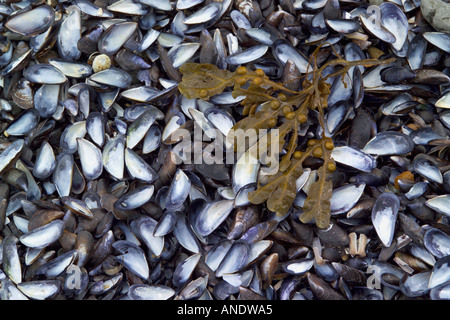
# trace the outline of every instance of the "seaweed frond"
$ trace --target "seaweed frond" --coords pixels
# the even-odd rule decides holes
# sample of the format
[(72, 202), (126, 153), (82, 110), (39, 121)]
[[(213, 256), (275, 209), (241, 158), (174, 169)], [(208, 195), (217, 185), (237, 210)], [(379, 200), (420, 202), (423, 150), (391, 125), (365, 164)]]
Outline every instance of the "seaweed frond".
[[(303, 172), (303, 164), (306, 158), (315, 157), (323, 160), (322, 166), (317, 170), (318, 180), (312, 183), (305, 202), (300, 220), (305, 223), (314, 220), (319, 229), (329, 226), (330, 214), (330, 202), (332, 191), (332, 185), (328, 175), (336, 169), (336, 165), (330, 154), (334, 146), (332, 139), (323, 135), (318, 139), (310, 139), (304, 149), (300, 151), (298, 133), (299, 127), (308, 120), (308, 110), (317, 110), (319, 124), (325, 133), (325, 126), (324, 110), (327, 106), (327, 101), (330, 94), (330, 85), (325, 81), (332, 77), (339, 76), (343, 79), (351, 68), (360, 65), (368, 67), (392, 63), (393, 59), (382, 60), (370, 59), (355, 61), (347, 61), (335, 53), (338, 58), (325, 63), (319, 68), (316, 61), (320, 45), (311, 56), (309, 65), (311, 69), (304, 77), (301, 91), (294, 91), (287, 88), (281, 83), (273, 82), (261, 69), (249, 70), (242, 66), (233, 71), (222, 70), (210, 64), (187, 63), (180, 68), (183, 77), (179, 87), (180, 92), (189, 99), (197, 98), (207, 100), (211, 97), (222, 92), (229, 87), (233, 87), (232, 97), (245, 96), (242, 102), (244, 118), (235, 124), (231, 133), (238, 129), (247, 130), (277, 129), (281, 145), (285, 151), (279, 163), (279, 171), (258, 182), (256, 190), (249, 193), (248, 200), (254, 204), (261, 204), (265, 202), (269, 210), (275, 212), (281, 216), (287, 213), (291, 208), (297, 193), (296, 182)], [(333, 73), (322, 77), (322, 73), (328, 66), (341, 66)], [(235, 137), (231, 135), (226, 139), (232, 143)]]

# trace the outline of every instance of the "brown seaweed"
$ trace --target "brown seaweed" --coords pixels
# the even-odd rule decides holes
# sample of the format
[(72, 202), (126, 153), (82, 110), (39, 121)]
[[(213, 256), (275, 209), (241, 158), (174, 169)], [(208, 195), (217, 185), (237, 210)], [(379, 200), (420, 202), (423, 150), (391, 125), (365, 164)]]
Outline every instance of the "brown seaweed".
[[(303, 172), (303, 164), (305, 159), (312, 156), (323, 160), (322, 166), (317, 170), (318, 176), (317, 180), (312, 183), (299, 220), (305, 223), (314, 220), (318, 228), (325, 228), (329, 225), (330, 215), (330, 202), (332, 191), (332, 185), (328, 175), (336, 169), (336, 165), (331, 156), (331, 152), (334, 146), (332, 139), (324, 136), (319, 139), (312, 139), (308, 141), (306, 148), (302, 151), (298, 143), (298, 129), (301, 124), (307, 121), (309, 110), (317, 110), (319, 125), (324, 129), (325, 125), (324, 110), (327, 106), (327, 100), (330, 93), (330, 86), (325, 80), (335, 76), (344, 77), (350, 68), (360, 65), (367, 67), (391, 63), (393, 59), (382, 60), (370, 59), (355, 61), (347, 61), (335, 52), (336, 58), (325, 63), (319, 68), (316, 61), (320, 46), (311, 55), (310, 62), (311, 70), (303, 77), (302, 90), (298, 92), (286, 88), (283, 83), (278, 83), (271, 80), (265, 74), (263, 70), (259, 69), (253, 71), (241, 66), (234, 71), (222, 70), (210, 64), (187, 63), (180, 68), (183, 77), (179, 87), (180, 92), (188, 98), (197, 98), (207, 100), (211, 97), (222, 92), (228, 87), (233, 86), (232, 97), (246, 96), (241, 103), (244, 107), (243, 112), (244, 118), (237, 123), (233, 129), (256, 130), (277, 128), (279, 132), (280, 145), (285, 147), (285, 152), (280, 161), (277, 173), (258, 182), (257, 189), (248, 195), (248, 199), (254, 204), (266, 203), (268, 209), (281, 216), (285, 215), (291, 208), (297, 193), (296, 186), (296, 181)], [(322, 76), (323, 70), (329, 66), (342, 66), (337, 71), (326, 76)], [(227, 136), (228, 141), (233, 142), (234, 136)]]

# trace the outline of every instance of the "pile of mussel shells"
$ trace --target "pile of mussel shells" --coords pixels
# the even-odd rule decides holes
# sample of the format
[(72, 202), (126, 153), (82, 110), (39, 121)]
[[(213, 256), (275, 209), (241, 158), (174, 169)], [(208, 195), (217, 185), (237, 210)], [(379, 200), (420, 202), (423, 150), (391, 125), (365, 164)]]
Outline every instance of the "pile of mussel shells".
[[(421, 0), (366, 1), (350, 0), (66, 0), (8, 0), (0, 3), (0, 242), (0, 299), (199, 300), (297, 300), (334, 299), (361, 300), (450, 299), (450, 139), (450, 35), (433, 27), (422, 14)], [(300, 148), (311, 138), (332, 137), (335, 145), (332, 155), (339, 168), (332, 174), (331, 223), (326, 229), (299, 222), (302, 207), (320, 163), (309, 161), (297, 183), (297, 196), (290, 212), (280, 218), (262, 205), (252, 205), (246, 196), (262, 177), (260, 164), (235, 163), (188, 162), (180, 132), (201, 130), (204, 140), (188, 143), (207, 159), (211, 142), (224, 138), (236, 122), (242, 119), (242, 97), (233, 97), (229, 89), (207, 101), (185, 98), (177, 91), (181, 76), (178, 68), (186, 62), (210, 63), (233, 72), (238, 66), (262, 70), (274, 81), (283, 82), (291, 90), (302, 90), (302, 77), (310, 69), (309, 55), (320, 45), (317, 64), (342, 56), (346, 61), (396, 58), (395, 62), (374, 67), (352, 67), (344, 77), (329, 77), (331, 90), (326, 111), (326, 128), (319, 127), (317, 112), (310, 110), (308, 121), (298, 129)], [(334, 73), (339, 67), (329, 66), (321, 76)]]

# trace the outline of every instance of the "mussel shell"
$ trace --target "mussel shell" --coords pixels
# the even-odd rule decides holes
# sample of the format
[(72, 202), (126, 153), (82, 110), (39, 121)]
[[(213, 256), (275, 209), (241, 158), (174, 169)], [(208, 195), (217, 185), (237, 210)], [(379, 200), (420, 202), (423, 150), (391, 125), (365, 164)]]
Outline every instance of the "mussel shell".
[(389, 2), (385, 2), (380, 5), (379, 8), (381, 12), (381, 24), (388, 30), (394, 34), (395, 40), (392, 44), (394, 50), (400, 51), (407, 38), (408, 27), (409, 27), (406, 15), (403, 12), (398, 6), (394, 4)]
[(220, 200), (220, 201), (208, 203), (203, 208), (197, 217), (194, 223), (194, 228), (200, 235), (205, 236), (210, 234), (226, 219), (233, 209), (234, 205), (234, 201), (230, 200)]
[(119, 180), (123, 178), (124, 171), (125, 155), (125, 140), (123, 135), (117, 135), (116, 137), (109, 140), (105, 145), (103, 149), (102, 158), (103, 168), (115, 178)]
[(175, 268), (173, 278), (173, 282), (176, 287), (180, 287), (186, 283), (189, 279), (194, 270), (199, 262), (202, 255), (201, 256), (200, 252), (189, 257), (183, 261)]
[(59, 59), (50, 59), (49, 64), (53, 66), (63, 73), (66, 77), (77, 78), (84, 78), (90, 76), (92, 73), (92, 68), (89, 64), (81, 63), (69, 62)]
[(222, 8), (222, 4), (218, 2), (211, 2), (186, 18), (183, 22), (185, 24), (199, 24), (207, 22), (213, 19), (220, 14), (220, 12)]
[(124, 22), (120, 23), (114, 24), (107, 29), (102, 35), (98, 43), (98, 48), (99, 52), (111, 56), (118, 52), (122, 46), (133, 34), (136, 30), (138, 26), (136, 22)]
[(132, 210), (137, 208), (148, 202), (153, 194), (154, 190), (154, 185), (148, 185), (150, 186), (145, 186), (137, 188), (118, 199), (114, 205), (114, 206), (120, 210)]
[(400, 205), (400, 201), (396, 195), (392, 193), (388, 192), (383, 192), (377, 199), (372, 210), (372, 222), (379, 237), (382, 242), (386, 247), (390, 247), (394, 235), (397, 216), (399, 209)]
[(107, 5), (107, 9), (111, 11), (125, 14), (141, 16), (147, 14), (148, 12), (148, 6), (145, 5), (141, 3), (128, 0), (118, 0), (120, 1), (116, 1), (108, 6)]
[(93, 180), (97, 178), (101, 175), (103, 169), (102, 160), (102, 155), (101, 150), (94, 145), (94, 144), (87, 140), (82, 138), (77, 138), (78, 150), (79, 155), (84, 177), (89, 180)]
[(72, 154), (62, 154), (57, 161), (55, 169), (53, 173), (52, 180), (55, 186), (58, 193), (60, 197), (69, 196), (72, 184), (73, 174), (73, 170), (74, 160)]
[(161, 285), (135, 284), (129, 287), (128, 294), (131, 300), (167, 300), (176, 294), (175, 290), (169, 287)]
[(216, 270), (215, 274), (219, 277), (223, 276), (224, 274), (237, 272), (246, 264), (250, 248), (249, 244), (246, 241), (238, 240), (233, 243)]
[(239, 65), (249, 63), (249, 62), (254, 61), (262, 57), (267, 51), (269, 47), (265, 45), (258, 45), (245, 50), (241, 52), (238, 52), (228, 56), (226, 59), (226, 62), (231, 65)]
[(70, 153), (75, 153), (77, 150), (77, 138), (83, 138), (87, 132), (86, 127), (86, 121), (80, 121), (66, 127), (63, 132), (60, 138), (60, 145), (65, 152)]
[(6, 129), (4, 132), (5, 136), (26, 136), (38, 125), (40, 118), (39, 112), (35, 109), (29, 109), (16, 118)]
[(356, 148), (348, 146), (344, 146), (340, 147), (333, 148), (332, 155), (333, 159), (337, 162), (342, 164), (359, 170), (365, 172), (369, 172), (375, 168), (377, 162), (375, 158), (368, 154)]
[(279, 39), (275, 42), (272, 47), (273, 54), (280, 63), (284, 65), (288, 59), (291, 59), (297, 67), (301, 73), (306, 73), (308, 66), (308, 60), (296, 49), (284, 40)]
[(380, 155), (402, 155), (410, 153), (414, 148), (414, 143), (411, 138), (407, 135), (400, 132), (390, 131), (385, 131), (377, 134), (374, 138), (370, 140), (362, 150), (363, 151), (369, 154)]
[(450, 255), (450, 238), (447, 234), (440, 230), (435, 228), (430, 228), (425, 232), (424, 237), (424, 244), (427, 250), (435, 256), (435, 257), (440, 258)]
[(167, 192), (165, 204), (165, 208), (169, 210), (173, 210), (177, 209), (184, 203), (188, 196), (191, 189), (191, 182), (187, 175), (185, 174), (183, 170), (178, 169), (175, 174), (173, 178), (172, 182)]
[(61, 220), (55, 220), (45, 225), (37, 228), (27, 233), (22, 235), (19, 239), (22, 243), (28, 247), (35, 248), (44, 248), (54, 242), (58, 240), (61, 235), (63, 231), (64, 226), (64, 222)]
[(93, 142), (98, 146), (102, 147), (106, 139), (105, 134), (105, 119), (102, 113), (98, 112), (94, 112), (90, 113), (86, 120), (86, 130)]
[(59, 84), (64, 83), (67, 79), (62, 72), (53, 66), (49, 64), (39, 63), (41, 64), (35, 64), (29, 67), (24, 70), (24, 77), (31, 82), (35, 83), (48, 84)]
[(39, 179), (45, 179), (49, 177), (53, 172), (56, 167), (56, 161), (55, 156), (53, 150), (51, 146), (48, 142), (44, 141), (38, 151), (36, 158), (35, 165), (33, 168), (33, 176)]
[(132, 81), (132, 77), (126, 72), (120, 69), (112, 67), (111, 68), (98, 72), (88, 78), (96, 83), (108, 86), (123, 88), (129, 87)]
[(67, 8), (69, 13), (60, 26), (57, 39), (57, 44), (58, 52), (61, 58), (67, 61), (75, 61), (81, 56), (81, 52), (77, 46), (78, 41), (81, 37), (81, 12), (78, 6), (72, 5)]
[(426, 40), (432, 44), (443, 50), (448, 53), (450, 53), (450, 38), (448, 34), (443, 32), (425, 32), (423, 35)]
[(156, 113), (151, 110), (144, 111), (127, 129), (127, 137), (126, 144), (128, 148), (133, 149), (144, 137), (156, 119)]
[(20, 79), (16, 84), (13, 90), (12, 98), (15, 103), (20, 107), (24, 109), (29, 109), (33, 107), (34, 95), (33, 87), (29, 81), (25, 79)]
[(144, 160), (132, 150), (126, 147), (125, 152), (125, 157), (124, 157), (127, 170), (130, 176), (132, 177), (148, 183), (151, 183), (158, 178), (156, 171)]
[(19, 13), (9, 17), (9, 18), (5, 23), (5, 27), (14, 32), (26, 36), (33, 36), (42, 33), (52, 26), (55, 21), (55, 12), (53, 8), (47, 5), (42, 5), (27, 11)]
[(17, 284), (22, 281), (22, 270), (18, 252), (17, 250), (16, 243), (17, 238), (11, 235), (4, 238), (2, 242), (2, 250), (3, 270), (8, 277), (13, 282)]
[(40, 300), (44, 300), (50, 298), (60, 292), (61, 284), (60, 280), (32, 280), (34, 281), (29, 281), (18, 284), (18, 289), (22, 292), (27, 296), (33, 299)]
[(86, 0), (76, 0), (75, 2), (82, 12), (94, 17), (111, 18), (113, 17), (113, 14), (102, 8), (102, 9), (94, 4)]
[[(123, 254), (114, 258), (114, 259), (120, 263), (126, 268), (133, 273), (143, 279), (148, 279), (149, 275), (149, 268), (148, 263), (143, 250), (138, 246), (133, 243), (129, 242), (125, 240), (115, 241), (112, 245), (118, 251)], [(122, 274), (119, 275), (122, 276)]]
[(146, 244), (146, 245), (152, 252), (155, 256), (159, 257), (164, 249), (164, 237), (156, 236), (154, 235), (154, 231), (157, 224), (155, 220), (150, 217), (142, 216), (137, 219), (132, 221), (130, 225), (131, 229), (136, 236), (141, 241)]
[(2, 173), (13, 164), (15, 160), (19, 158), (23, 148), (25, 144), (25, 142), (23, 139), (19, 139), (11, 143), (5, 150), (4, 149), (0, 155), (0, 173)]
[(56, 84), (43, 84), (35, 93), (34, 99), (35, 109), (39, 111), (40, 117), (47, 118), (53, 115), (57, 111), (60, 86)]
[(436, 261), (435, 266), (434, 264), (433, 269), (429, 278), (428, 284), (427, 288), (432, 289), (442, 285), (449, 282), (450, 281), (449, 264), (450, 256), (446, 256)]

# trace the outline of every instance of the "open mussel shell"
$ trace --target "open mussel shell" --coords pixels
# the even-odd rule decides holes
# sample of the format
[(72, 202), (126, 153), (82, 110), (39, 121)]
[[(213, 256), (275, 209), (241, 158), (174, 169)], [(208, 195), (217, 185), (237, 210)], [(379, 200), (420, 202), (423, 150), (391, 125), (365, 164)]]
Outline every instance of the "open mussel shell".
[(194, 227), (201, 236), (206, 236), (212, 233), (228, 216), (234, 208), (234, 201), (230, 200), (221, 200), (221, 201), (209, 203), (210, 204), (205, 205), (196, 218), (196, 220), (194, 223)]
[(16, 245), (17, 238), (12, 235), (10, 235), (3, 240), (2, 243), (3, 265), (3, 269), (4, 273), (8, 276), (11, 281), (17, 284), (22, 282), (22, 269)]
[(393, 239), (397, 217), (400, 205), (400, 201), (396, 195), (392, 193), (388, 192), (383, 192), (377, 199), (372, 210), (372, 214), (371, 217), (373, 225), (380, 239), (385, 246), (388, 247), (391, 245)]
[(372, 156), (356, 148), (348, 146), (344, 146), (340, 147), (335, 147), (332, 152), (332, 156), (335, 161), (349, 167), (365, 172), (369, 172), (375, 168), (377, 163), (376, 159)]
[(165, 208), (168, 210), (173, 210), (177, 209), (184, 203), (188, 196), (191, 189), (191, 182), (187, 175), (182, 170), (178, 169), (174, 176), (166, 195)]
[(87, 14), (90, 16), (106, 18), (113, 18), (113, 14), (103, 8), (102, 9), (94, 4), (86, 0), (76, 0), (75, 2), (82, 12)]
[(290, 44), (286, 41), (281, 39), (275, 42), (272, 47), (272, 51), (275, 58), (283, 65), (290, 59), (292, 60), (298, 69), (302, 73), (306, 73), (308, 66), (308, 62), (307, 58)]
[(120, 69), (113, 67), (99, 72), (98, 72), (90, 76), (89, 79), (90, 80), (101, 85), (111, 86), (112, 87), (125, 88), (130, 86), (132, 79), (130, 75), (126, 72)]
[(242, 52), (238, 52), (231, 55), (226, 58), (226, 62), (231, 65), (239, 65), (248, 63), (256, 60), (260, 58), (267, 52), (268, 48), (268, 46), (264, 45), (259, 45), (243, 51)]
[(152, 125), (147, 132), (144, 138), (143, 142), (143, 146), (142, 150), (143, 154), (147, 154), (152, 152), (156, 150), (160, 147), (161, 143), (161, 139), (162, 133), (160, 127), (157, 125)]
[(154, 230), (158, 222), (150, 217), (145, 216), (141, 216), (131, 222), (130, 227), (133, 232), (139, 240), (146, 244), (146, 245), (152, 252), (157, 257), (161, 255), (164, 248), (164, 237), (154, 235)]
[(40, 300), (44, 300), (52, 297), (59, 293), (61, 289), (61, 280), (32, 280), (34, 281), (29, 281), (18, 284), (18, 289), (28, 297), (33, 299)]
[(29, 67), (24, 70), (24, 77), (31, 82), (35, 83), (46, 84), (59, 84), (64, 83), (67, 79), (62, 72), (53, 66), (49, 64), (36, 64)]
[(220, 14), (221, 8), (222, 10), (222, 4), (219, 2), (214, 2), (216, 1), (212, 2), (195, 12), (184, 19), (183, 23), (188, 25), (205, 23), (213, 19)]
[(446, 194), (448, 195), (442, 195), (434, 197), (426, 201), (426, 205), (435, 211), (443, 214), (448, 216), (450, 215), (450, 211), (449, 207), (450, 203), (450, 195)]
[(394, 50), (399, 51), (403, 48), (402, 47), (406, 40), (409, 25), (406, 16), (403, 12), (398, 6), (394, 4), (389, 2), (384, 2), (379, 7), (381, 14), (381, 24), (394, 35), (395, 41), (391, 44)]
[(61, 198), (61, 201), (64, 206), (65, 207), (72, 212), (86, 218), (90, 219), (94, 218), (94, 215), (84, 202), (78, 199), (67, 196)]
[(172, 62), (174, 68), (178, 68), (185, 63), (191, 59), (200, 47), (200, 43), (184, 43), (186, 44), (181, 44), (174, 46), (169, 50), (168, 55), (169, 58)]
[(176, 268), (174, 272), (173, 282), (176, 287), (180, 287), (186, 283), (190, 278), (193, 272), (200, 260), (202, 256), (199, 252), (189, 257), (180, 263)]
[(114, 138), (111, 138), (105, 145), (103, 149), (102, 156), (102, 161), (104, 169), (115, 178), (119, 180), (123, 178), (124, 173), (125, 161), (125, 139), (123, 135), (118, 135)]
[(447, 33), (441, 32), (425, 32), (423, 35), (425, 39), (433, 45), (444, 51), (448, 53), (450, 53), (450, 47), (449, 43), (450, 37)]
[(84, 177), (89, 180), (93, 180), (97, 178), (101, 175), (103, 169), (102, 160), (102, 155), (101, 150), (88, 140), (82, 138), (78, 138), (77, 143), (78, 155), (79, 155)]
[(98, 48), (99, 52), (104, 54), (111, 55), (117, 53), (122, 46), (133, 34), (137, 28), (137, 23), (133, 22), (123, 22), (121, 23), (113, 24), (103, 33), (98, 43)]
[(40, 116), (39, 112), (35, 109), (29, 109), (16, 118), (6, 129), (3, 133), (6, 136), (25, 136), (29, 134), (38, 124), (40, 120)]
[(407, 135), (400, 132), (390, 131), (386, 131), (379, 133), (364, 146), (363, 151), (369, 154), (378, 155), (402, 155), (410, 153), (414, 148), (414, 143), (411, 138)]
[(10, 17), (5, 23), (5, 27), (15, 33), (25, 36), (33, 36), (42, 33), (52, 26), (55, 21), (55, 13), (54, 9), (50, 6), (46, 5), (42, 5), (32, 9), (18, 13)]
[(151, 109), (142, 113), (127, 129), (127, 135), (126, 144), (128, 148), (133, 149), (144, 137), (156, 119), (156, 114)]
[[(115, 257), (115, 260), (120, 263), (131, 272), (139, 277), (146, 280), (149, 276), (149, 270), (148, 263), (145, 256), (144, 251), (140, 247), (133, 243), (129, 242), (125, 240), (121, 240), (113, 243), (114, 249), (118, 250), (122, 255)], [(119, 275), (122, 276), (122, 274)]]
[(0, 155), (0, 173), (4, 172), (7, 168), (11, 167), (14, 163), (14, 161), (18, 159), (21, 153), (24, 146), (24, 141), (23, 139), (19, 139), (11, 143), (5, 150), (4, 149)]
[(66, 153), (75, 153), (77, 150), (77, 138), (84, 138), (87, 131), (86, 128), (86, 121), (80, 121), (75, 123), (65, 128), (60, 138), (60, 145)]
[(326, 19), (325, 21), (330, 28), (337, 32), (345, 34), (353, 33), (359, 29), (361, 25), (358, 19)]
[(430, 296), (431, 300), (450, 300), (450, 285), (446, 285), (440, 287), (434, 288), (430, 290)]
[(121, 13), (125, 14), (141, 16), (147, 14), (149, 9), (147, 8), (149, 7), (139, 2), (134, 2), (127, 0), (119, 0), (121, 1), (116, 1), (105, 7), (109, 10), (113, 12)]
[(348, 212), (349, 210), (353, 208), (360, 198), (363, 193), (364, 189), (366, 185), (364, 182), (360, 184), (349, 184), (333, 190), (332, 197), (330, 201), (330, 209), (332, 214), (336, 215)]
[(424, 245), (427, 250), (437, 258), (442, 258), (450, 254), (450, 238), (447, 234), (440, 230), (435, 228), (429, 228), (424, 235)]
[(405, 296), (410, 297), (416, 297), (423, 296), (429, 292), (428, 283), (430, 278), (431, 272), (430, 271), (426, 271), (405, 277), (405, 281), (401, 281), (400, 289)]
[(173, 231), (173, 233), (179, 244), (187, 250), (193, 253), (197, 253), (201, 252), (201, 248), (199, 242), (199, 241), (190, 225), (188, 225), (186, 218), (180, 215), (177, 215), (177, 219)]
[(35, 229), (23, 235), (19, 238), (20, 242), (24, 244), (25, 246), (33, 248), (42, 248), (46, 247), (52, 243), (59, 239), (63, 231), (64, 226), (64, 222), (61, 220), (55, 220), (45, 225)]
[(66, 77), (77, 78), (85, 78), (91, 75), (93, 71), (92, 72), (92, 67), (88, 64), (81, 63), (69, 62), (59, 59), (51, 59), (50, 61), (49, 59), (49, 64), (53, 66), (63, 73)]
[(60, 86), (57, 84), (43, 84), (35, 93), (34, 99), (35, 109), (39, 111), (40, 116), (44, 118), (48, 118), (56, 113), (58, 106), (58, 102)]
[(449, 263), (450, 257), (446, 256), (436, 261), (435, 265), (433, 267), (428, 283), (428, 288), (431, 289), (441, 286), (449, 281), (450, 281), (449, 276), (450, 278), (449, 267), (450, 267)]
[(139, 187), (119, 198), (114, 205), (117, 209), (122, 210), (132, 210), (137, 208), (149, 201), (152, 196), (154, 191), (154, 185), (148, 185), (150, 186)]
[(442, 184), (443, 180), (443, 176), (438, 167), (423, 155), (419, 154), (414, 159), (412, 164), (412, 168), (419, 174), (424, 177), (432, 181)]
[(129, 287), (128, 295), (131, 300), (168, 300), (176, 294), (175, 290), (169, 287), (160, 285), (135, 284)]
[(124, 158), (126, 167), (128, 172), (131, 177), (135, 178), (144, 182), (151, 183), (158, 178), (156, 171), (144, 160), (137, 154), (132, 150), (126, 147), (125, 154)]
[(41, 146), (37, 154), (35, 164), (32, 172), (35, 177), (39, 179), (46, 179), (52, 174), (56, 167), (56, 159), (53, 150), (51, 146), (48, 142), (44, 141)]
[(78, 6), (72, 5), (67, 8), (68, 14), (64, 19), (61, 24), (58, 32), (57, 39), (56, 43), (59, 55), (63, 60), (70, 61), (75, 61), (81, 56), (81, 52), (77, 46), (78, 41), (81, 37), (81, 11)]
[(161, 218), (158, 223), (155, 227), (154, 232), (154, 236), (164, 236), (173, 230), (174, 227), (176, 222), (176, 215), (175, 213), (170, 211), (166, 211)]
[(86, 130), (89, 136), (96, 145), (102, 147), (104, 144), (106, 139), (105, 130), (105, 121), (106, 123), (104, 116), (99, 112), (91, 112), (93, 113), (89, 113), (89, 115), (86, 120)]
[(395, 35), (389, 30), (381, 24), (379, 20), (370, 19), (370, 17), (366, 17), (365, 15), (361, 15), (360, 17), (362, 24), (368, 32), (383, 41), (389, 43), (393, 43), (397, 40), (396, 39)]

